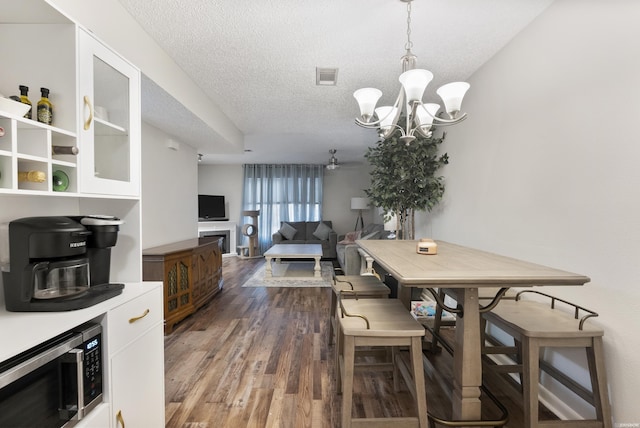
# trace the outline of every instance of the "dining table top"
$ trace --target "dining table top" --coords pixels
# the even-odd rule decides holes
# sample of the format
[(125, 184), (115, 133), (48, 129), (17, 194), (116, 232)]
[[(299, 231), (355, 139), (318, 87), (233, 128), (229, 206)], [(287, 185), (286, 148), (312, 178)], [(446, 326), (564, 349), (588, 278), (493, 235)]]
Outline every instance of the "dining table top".
[(548, 285), (583, 285), (591, 280), (587, 276), (541, 265), (464, 246), (437, 240), (437, 254), (418, 254), (415, 249), (418, 241), (406, 240), (359, 240), (355, 242), (388, 272), (404, 286), (413, 287), (434, 287), (463, 288), (471, 286), (480, 287), (497, 287)]

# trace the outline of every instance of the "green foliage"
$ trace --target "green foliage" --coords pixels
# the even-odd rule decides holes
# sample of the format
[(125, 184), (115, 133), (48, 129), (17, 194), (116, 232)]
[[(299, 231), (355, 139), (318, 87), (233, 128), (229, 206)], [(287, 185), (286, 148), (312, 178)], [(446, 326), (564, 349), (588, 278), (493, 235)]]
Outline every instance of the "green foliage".
[(399, 141), (397, 134), (387, 140), (379, 142), (374, 147), (370, 147), (365, 155), (372, 167), (370, 188), (364, 191), (374, 206), (381, 207), (385, 212), (386, 220), (390, 217), (391, 213), (398, 215), (402, 224), (413, 217), (413, 211), (430, 210), (439, 203), (444, 193), (445, 188), (442, 176), (436, 176), (437, 171), (444, 165), (448, 163), (448, 154), (438, 154), (438, 148), (445, 138), (429, 138), (419, 137), (407, 145)]

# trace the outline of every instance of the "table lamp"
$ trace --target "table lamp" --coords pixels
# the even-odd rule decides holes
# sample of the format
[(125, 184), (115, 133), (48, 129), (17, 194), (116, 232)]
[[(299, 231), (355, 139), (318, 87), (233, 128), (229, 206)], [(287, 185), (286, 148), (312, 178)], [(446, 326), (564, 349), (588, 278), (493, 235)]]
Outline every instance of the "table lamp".
[(358, 210), (359, 213), (356, 222), (354, 231), (358, 231), (358, 223), (361, 229), (364, 227), (362, 214), (362, 210), (366, 210), (369, 209), (369, 202), (367, 198), (361, 197), (351, 197), (351, 210)]
[(390, 232), (388, 236), (386, 237), (389, 239), (396, 239), (397, 235), (396, 236), (397, 222), (397, 217), (394, 213), (389, 220), (385, 222), (384, 223), (384, 230)]

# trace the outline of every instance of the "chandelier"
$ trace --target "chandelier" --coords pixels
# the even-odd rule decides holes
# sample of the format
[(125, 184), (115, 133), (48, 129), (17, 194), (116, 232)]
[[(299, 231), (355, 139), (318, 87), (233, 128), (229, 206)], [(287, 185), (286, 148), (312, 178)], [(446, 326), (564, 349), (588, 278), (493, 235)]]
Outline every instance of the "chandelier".
[[(400, 0), (407, 3), (407, 42), (405, 46), (406, 54), (401, 58), (402, 70), (399, 80), (402, 86), (398, 96), (393, 106), (383, 106), (376, 108), (377, 103), (382, 94), (380, 90), (373, 88), (363, 88), (354, 92), (354, 96), (360, 107), (360, 117), (355, 119), (357, 124), (365, 128), (378, 130), (379, 135), (382, 140), (386, 140), (399, 130), (401, 134), (400, 140), (407, 144), (416, 139), (416, 134), (429, 138), (432, 134), (432, 127), (457, 124), (466, 118), (466, 113), (460, 113), (462, 100), (470, 85), (465, 82), (453, 82), (442, 86), (436, 92), (442, 99), (448, 118), (442, 117), (443, 113), (438, 113), (441, 105), (433, 103), (423, 103), (422, 99), (425, 89), (433, 78), (433, 74), (429, 70), (415, 68), (417, 57), (410, 51), (413, 45), (411, 39), (411, 0)], [(406, 111), (404, 115), (406, 122), (404, 127), (398, 124), (400, 118), (405, 107)]]

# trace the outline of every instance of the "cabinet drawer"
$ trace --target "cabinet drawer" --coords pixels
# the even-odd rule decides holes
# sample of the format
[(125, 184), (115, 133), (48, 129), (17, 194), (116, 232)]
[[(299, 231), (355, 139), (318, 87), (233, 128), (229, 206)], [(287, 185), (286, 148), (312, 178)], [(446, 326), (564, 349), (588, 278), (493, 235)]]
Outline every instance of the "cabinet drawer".
[(162, 287), (156, 285), (153, 290), (138, 297), (114, 309), (108, 313), (108, 335), (109, 353), (112, 355), (155, 325), (162, 322), (163, 318), (163, 304)]

